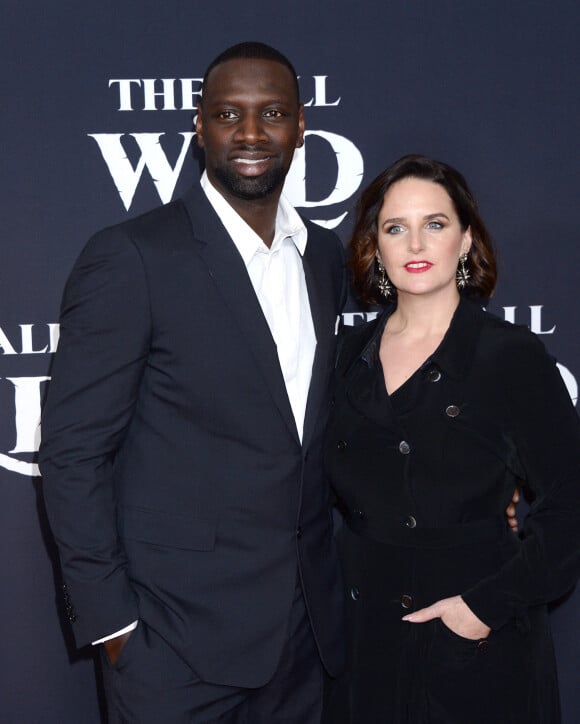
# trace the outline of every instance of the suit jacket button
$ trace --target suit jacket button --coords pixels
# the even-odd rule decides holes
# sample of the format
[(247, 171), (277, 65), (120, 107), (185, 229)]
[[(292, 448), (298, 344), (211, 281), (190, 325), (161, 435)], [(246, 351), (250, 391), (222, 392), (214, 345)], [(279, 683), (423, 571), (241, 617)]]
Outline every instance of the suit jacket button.
[(481, 653), (486, 653), (489, 645), (489, 643), (487, 639), (483, 639), (478, 642), (477, 646), (477, 650)]
[(432, 368), (434, 369), (430, 369), (428, 373), (428, 377), (429, 381), (434, 383), (440, 381), (441, 377), (441, 373), (438, 369)]
[(412, 607), (413, 601), (412, 597), (408, 594), (404, 594), (401, 598), (401, 606), (405, 609), (409, 609)]
[(416, 527), (417, 526), (417, 522), (415, 517), (411, 515), (408, 515), (404, 522), (405, 527), (412, 529)]
[(356, 509), (353, 512), (354, 516), (355, 516), (361, 520), (365, 518), (365, 514), (362, 510)]
[(449, 405), (446, 409), (446, 413), (449, 417), (453, 418), (457, 417), (460, 413), (460, 410), (458, 406), (454, 405)]
[(340, 440), (337, 442), (337, 446), (338, 450), (344, 450), (347, 446), (347, 445), (346, 441), (342, 440)]
[(350, 595), (352, 599), (352, 600), (356, 601), (359, 599), (360, 595), (360, 591), (357, 586), (353, 586), (350, 590)]
[(298, 539), (301, 538), (302, 534), (302, 527), (300, 526), (298, 526), (296, 530), (296, 536)]
[(399, 444), (399, 450), (401, 454), (406, 455), (410, 453), (411, 449), (411, 447), (408, 442), (407, 442), (403, 440)]

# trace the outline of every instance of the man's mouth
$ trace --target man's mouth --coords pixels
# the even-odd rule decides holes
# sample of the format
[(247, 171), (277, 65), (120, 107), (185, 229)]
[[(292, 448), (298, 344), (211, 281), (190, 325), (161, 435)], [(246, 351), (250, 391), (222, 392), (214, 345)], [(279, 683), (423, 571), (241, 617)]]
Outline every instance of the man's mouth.
[(266, 171), (270, 164), (272, 157), (270, 156), (251, 157), (245, 156), (235, 156), (231, 158), (231, 162), (237, 169), (240, 174), (248, 176), (258, 175)]

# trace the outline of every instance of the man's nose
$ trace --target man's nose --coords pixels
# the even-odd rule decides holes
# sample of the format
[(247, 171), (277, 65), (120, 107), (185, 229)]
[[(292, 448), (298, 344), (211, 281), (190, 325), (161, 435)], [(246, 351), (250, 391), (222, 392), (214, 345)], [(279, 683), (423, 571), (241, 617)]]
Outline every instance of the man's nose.
[(259, 115), (249, 114), (243, 117), (237, 129), (237, 136), (239, 140), (242, 140), (249, 144), (254, 144), (265, 139), (266, 135), (264, 129), (263, 120)]

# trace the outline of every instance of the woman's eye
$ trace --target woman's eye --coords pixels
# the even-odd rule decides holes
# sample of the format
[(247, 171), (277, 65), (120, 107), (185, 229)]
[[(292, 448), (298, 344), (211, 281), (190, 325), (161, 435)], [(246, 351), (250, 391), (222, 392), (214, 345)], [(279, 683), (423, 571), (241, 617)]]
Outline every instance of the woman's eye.
[(443, 224), (441, 222), (437, 221), (430, 221), (427, 226), (427, 228), (434, 229), (439, 229), (443, 228)]
[(397, 234), (402, 232), (403, 230), (402, 226), (398, 225), (393, 225), (387, 228), (387, 233), (390, 234)]

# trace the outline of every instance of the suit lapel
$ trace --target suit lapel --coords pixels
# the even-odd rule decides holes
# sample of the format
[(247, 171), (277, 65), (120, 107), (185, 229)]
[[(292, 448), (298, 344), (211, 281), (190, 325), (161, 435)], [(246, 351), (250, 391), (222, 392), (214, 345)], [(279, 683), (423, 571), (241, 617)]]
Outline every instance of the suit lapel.
[(303, 260), (303, 264), (311, 311), (317, 342), (308, 397), (304, 424), (303, 439), (303, 447), (307, 448), (312, 437), (319, 414), (320, 406), (325, 395), (331, 363), (330, 359), (331, 347), (334, 338), (333, 334), (335, 321), (333, 317), (333, 309), (323, 304), (322, 283), (323, 268), (319, 270), (313, 250), (315, 242), (309, 229), (309, 238)]
[(262, 375), (275, 404), (295, 439), (299, 441), (296, 427), (278, 357), (276, 346), (247, 272), (246, 268), (240, 255), (213, 208), (200, 188), (192, 187), (183, 198), (192, 223), (193, 236), (197, 244), (197, 252), (207, 266), (208, 272), (231, 313), (231, 317), (241, 331), (241, 335), (254, 359), (256, 368)]

